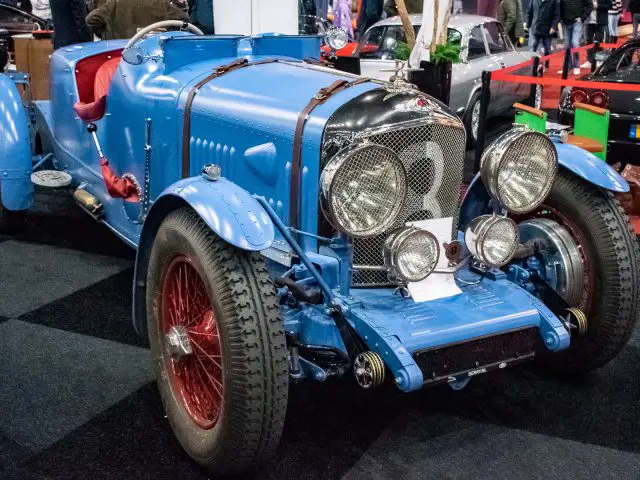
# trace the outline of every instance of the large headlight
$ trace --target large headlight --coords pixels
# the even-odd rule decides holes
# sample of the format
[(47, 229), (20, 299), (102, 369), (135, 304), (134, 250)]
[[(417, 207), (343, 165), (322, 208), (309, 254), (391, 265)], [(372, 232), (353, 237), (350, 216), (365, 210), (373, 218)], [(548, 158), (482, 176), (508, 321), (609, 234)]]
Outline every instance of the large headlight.
[(325, 167), (320, 178), (321, 206), (328, 221), (337, 229), (357, 238), (375, 236), (388, 230), (394, 225), (404, 206), (407, 189), (406, 173), (403, 164), (396, 154), (388, 148), (373, 144), (358, 144), (347, 147), (336, 154)]
[(511, 130), (498, 139), (482, 155), (481, 174), (482, 180), (493, 199), (512, 213), (520, 214), (532, 211), (540, 205), (548, 195), (556, 176), (558, 166), (557, 153), (552, 141), (545, 135), (522, 127), (518, 127)]
[(439, 244), (435, 236), (430, 232), (414, 227), (403, 227), (391, 233), (385, 242), (383, 249), (384, 263), (388, 270), (390, 278), (394, 281), (400, 279), (406, 282), (417, 282), (427, 277), (434, 269), (439, 259)]
[(493, 215), (484, 215), (474, 219), (465, 232), (465, 243), (471, 254), (476, 258), (485, 264), (492, 267), (500, 267), (506, 264), (512, 259), (518, 245), (518, 233), (517, 226), (514, 221), (509, 218)]

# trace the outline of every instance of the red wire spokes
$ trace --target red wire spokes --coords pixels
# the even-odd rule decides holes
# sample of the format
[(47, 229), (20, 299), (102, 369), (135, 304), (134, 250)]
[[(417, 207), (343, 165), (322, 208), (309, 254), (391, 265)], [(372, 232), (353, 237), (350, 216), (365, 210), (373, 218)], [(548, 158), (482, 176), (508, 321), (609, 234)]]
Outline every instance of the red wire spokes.
[(187, 257), (178, 256), (168, 266), (164, 277), (162, 293), (162, 310), (163, 326), (165, 335), (178, 332), (184, 349), (178, 352), (191, 352), (176, 354), (174, 349), (166, 363), (175, 391), (189, 414), (196, 424), (205, 429), (212, 428), (217, 422), (222, 406), (223, 393), (222, 372), (222, 357), (220, 340), (215, 313), (206, 287), (199, 272)]

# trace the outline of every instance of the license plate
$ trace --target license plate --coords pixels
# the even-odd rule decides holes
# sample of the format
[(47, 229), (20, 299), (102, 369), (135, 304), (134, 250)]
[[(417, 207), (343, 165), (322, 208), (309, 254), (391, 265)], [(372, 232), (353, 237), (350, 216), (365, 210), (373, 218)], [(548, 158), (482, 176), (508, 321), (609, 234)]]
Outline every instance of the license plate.
[(630, 127), (629, 134), (629, 138), (632, 139), (640, 139), (640, 124), (631, 124)]

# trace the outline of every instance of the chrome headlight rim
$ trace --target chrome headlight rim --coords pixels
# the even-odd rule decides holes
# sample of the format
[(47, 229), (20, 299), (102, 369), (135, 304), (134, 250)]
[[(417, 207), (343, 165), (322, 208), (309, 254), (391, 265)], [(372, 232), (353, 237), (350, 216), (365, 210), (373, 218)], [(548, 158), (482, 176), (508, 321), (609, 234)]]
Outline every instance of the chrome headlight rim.
[[(541, 205), (550, 193), (558, 171), (558, 157), (556, 149), (551, 139), (546, 135), (524, 126), (516, 126), (504, 134), (490, 145), (482, 155), (480, 171), (482, 180), (491, 198), (512, 214), (525, 214), (533, 211)], [(546, 143), (551, 154), (550, 176), (542, 186), (536, 197), (524, 207), (516, 208), (507, 201), (501, 193), (501, 186), (498, 181), (500, 169), (505, 167), (507, 160), (506, 154), (513, 148), (513, 143), (528, 136), (539, 138), (542, 142)]]
[[(396, 282), (400, 280), (405, 283), (415, 283), (423, 280), (433, 273), (438, 263), (440, 256), (440, 245), (438, 240), (432, 232), (415, 227), (400, 227), (389, 234), (383, 246), (383, 257), (385, 266), (391, 280)], [(435, 256), (429, 269), (419, 276), (411, 277), (403, 271), (399, 256), (403, 251), (403, 246), (413, 235), (423, 235), (428, 237), (435, 245)]]
[[(505, 266), (513, 259), (519, 244), (519, 233), (517, 224), (511, 218), (494, 214), (490, 215), (484, 215), (474, 218), (470, 223), (465, 232), (465, 243), (472, 256), (484, 264), (494, 268), (499, 268)], [(499, 262), (493, 262), (489, 259), (486, 251), (487, 241), (492, 239), (488, 237), (489, 232), (501, 222), (505, 222), (509, 224), (514, 234), (514, 240), (511, 245), (507, 255)]]
[[(404, 165), (398, 155), (390, 148), (374, 143), (362, 142), (352, 144), (337, 152), (326, 164), (320, 175), (320, 205), (326, 219), (334, 228), (354, 238), (365, 238), (374, 237), (389, 231), (397, 222), (404, 209), (408, 187), (407, 176)], [(336, 185), (335, 179), (340, 175), (351, 159), (369, 149), (378, 150), (386, 155), (392, 162), (397, 175), (397, 189), (392, 209), (388, 213), (381, 217), (379, 222), (374, 226), (366, 230), (360, 231), (349, 228), (340, 222), (332, 201), (334, 197)]]

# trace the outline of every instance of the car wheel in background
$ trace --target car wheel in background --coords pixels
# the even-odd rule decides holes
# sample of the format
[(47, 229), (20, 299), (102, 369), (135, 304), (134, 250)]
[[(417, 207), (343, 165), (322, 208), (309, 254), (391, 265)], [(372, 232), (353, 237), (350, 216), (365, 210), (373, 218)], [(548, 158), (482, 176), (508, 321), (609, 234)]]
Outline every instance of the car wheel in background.
[(585, 312), (587, 319), (587, 330), (583, 336), (572, 335), (570, 348), (557, 353), (543, 353), (540, 357), (541, 362), (553, 370), (565, 373), (583, 373), (600, 367), (615, 357), (628, 341), (640, 312), (640, 251), (629, 221), (620, 204), (613, 194), (589, 183), (566, 171), (560, 171), (550, 193), (543, 205), (526, 218), (549, 218), (566, 229), (575, 243), (583, 265), (584, 274), (578, 281), (583, 284), (576, 286), (583, 291), (579, 301), (574, 306)]
[(541, 85), (537, 85), (535, 90), (534, 107), (537, 109), (541, 110), (542, 108), (543, 90), (543, 86)]
[(467, 134), (467, 148), (471, 148), (475, 147), (477, 138), (479, 122), (480, 122), (480, 93), (478, 90), (472, 97), (466, 110), (463, 115), (463, 121)]
[(157, 234), (150, 256), (147, 296), (148, 325), (151, 352), (158, 385), (169, 422), (178, 440), (189, 455), (216, 475), (238, 472), (254, 468), (269, 459), (275, 452), (284, 424), (288, 391), (288, 375), (286, 342), (274, 287), (260, 253), (239, 250), (217, 237), (192, 210), (185, 208), (171, 213), (163, 222)]

